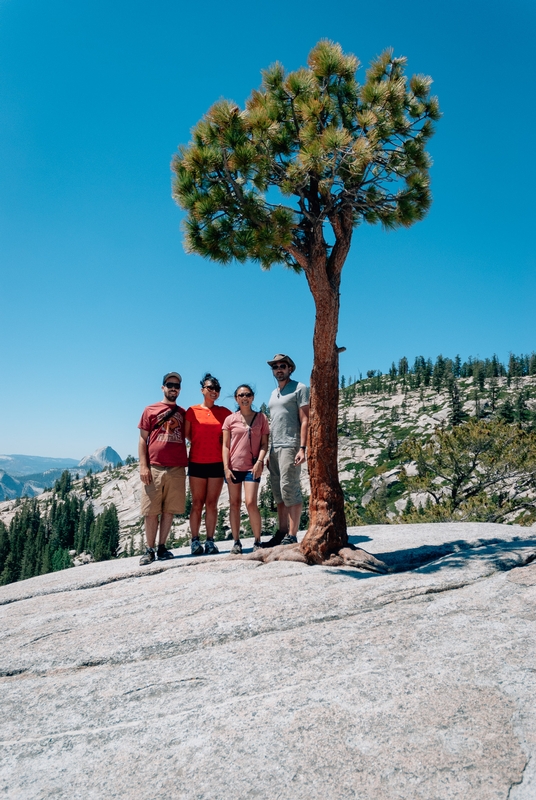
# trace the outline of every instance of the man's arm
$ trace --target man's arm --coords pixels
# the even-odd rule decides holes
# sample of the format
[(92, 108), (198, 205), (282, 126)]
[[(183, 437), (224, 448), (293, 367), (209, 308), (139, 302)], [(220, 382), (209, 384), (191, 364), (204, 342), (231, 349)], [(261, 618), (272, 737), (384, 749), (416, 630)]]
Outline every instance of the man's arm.
[(138, 445), (138, 449), (140, 468), (140, 478), (143, 484), (148, 485), (152, 482), (152, 478), (149, 464), (148, 449), (147, 443), (149, 435), (149, 431), (140, 429), (140, 436)]
[(306, 458), (306, 452), (307, 438), (309, 415), (309, 405), (306, 405), (299, 408), (300, 432), (300, 448), (295, 459), (295, 465), (298, 465), (304, 462)]

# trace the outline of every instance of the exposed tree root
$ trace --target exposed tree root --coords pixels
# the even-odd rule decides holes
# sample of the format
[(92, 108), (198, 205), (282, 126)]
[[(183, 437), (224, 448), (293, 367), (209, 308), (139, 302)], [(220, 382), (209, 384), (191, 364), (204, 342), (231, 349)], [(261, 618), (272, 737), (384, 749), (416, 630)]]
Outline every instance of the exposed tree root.
[[(337, 554), (331, 554), (329, 558), (320, 562), (321, 565), (333, 567), (348, 566), (380, 574), (386, 574), (389, 570), (386, 564), (364, 550), (352, 546), (348, 546), (339, 550)], [(236, 559), (258, 561), (264, 563), (271, 563), (277, 561), (288, 561), (309, 564), (299, 544), (292, 545), (281, 545), (255, 551), (251, 553), (239, 555), (230, 555), (229, 558)]]

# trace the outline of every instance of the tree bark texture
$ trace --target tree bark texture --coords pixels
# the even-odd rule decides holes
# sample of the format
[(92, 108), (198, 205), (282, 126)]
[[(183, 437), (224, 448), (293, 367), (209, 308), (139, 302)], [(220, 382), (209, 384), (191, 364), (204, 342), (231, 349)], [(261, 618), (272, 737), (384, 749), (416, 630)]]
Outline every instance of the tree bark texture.
[(348, 541), (344, 511), (344, 498), (338, 476), (338, 434), (339, 357), (336, 340), (338, 330), (340, 270), (329, 271), (325, 251), (311, 254), (306, 272), (307, 279), (315, 302), (316, 314), (313, 344), (314, 348), (314, 364), (311, 376), (308, 446), (308, 464), (311, 487), (309, 511), (310, 519), (309, 529), (300, 547), (308, 563), (321, 563), (346, 546)]

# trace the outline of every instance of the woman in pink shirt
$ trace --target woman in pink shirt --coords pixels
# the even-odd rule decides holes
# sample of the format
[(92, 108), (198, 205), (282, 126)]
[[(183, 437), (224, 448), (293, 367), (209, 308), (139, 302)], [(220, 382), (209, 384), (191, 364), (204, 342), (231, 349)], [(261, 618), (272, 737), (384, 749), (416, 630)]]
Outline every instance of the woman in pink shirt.
[(242, 483), (244, 487), (244, 499), (254, 537), (254, 550), (261, 547), (261, 538), (262, 522), (257, 502), (258, 490), (268, 446), (269, 426), (266, 416), (261, 412), (252, 411), (254, 393), (250, 386), (243, 384), (236, 389), (234, 396), (238, 406), (238, 410), (226, 418), (223, 424), (223, 445), (222, 449), (225, 478), (228, 487), (230, 503), (230, 521), (234, 544), (230, 554), (242, 554), (242, 548), (240, 540), (240, 514), (242, 499)]

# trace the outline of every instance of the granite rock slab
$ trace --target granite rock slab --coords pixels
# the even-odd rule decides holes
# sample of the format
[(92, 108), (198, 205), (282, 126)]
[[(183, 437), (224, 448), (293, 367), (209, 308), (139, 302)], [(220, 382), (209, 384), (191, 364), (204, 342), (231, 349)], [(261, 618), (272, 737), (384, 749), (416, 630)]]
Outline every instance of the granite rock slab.
[(174, 560), (140, 568), (137, 558), (90, 564), (0, 588), (0, 673), (2, 708), (0, 727), (0, 792), (11, 800), (98, 798), (217, 800), (250, 798), (396, 800), (534, 800), (536, 793), (536, 530), (513, 526), (449, 523), (354, 528), (350, 539), (388, 564), (391, 573), (380, 575), (348, 568), (309, 567), (291, 562), (265, 564), (221, 555), (195, 558), (178, 549)]

